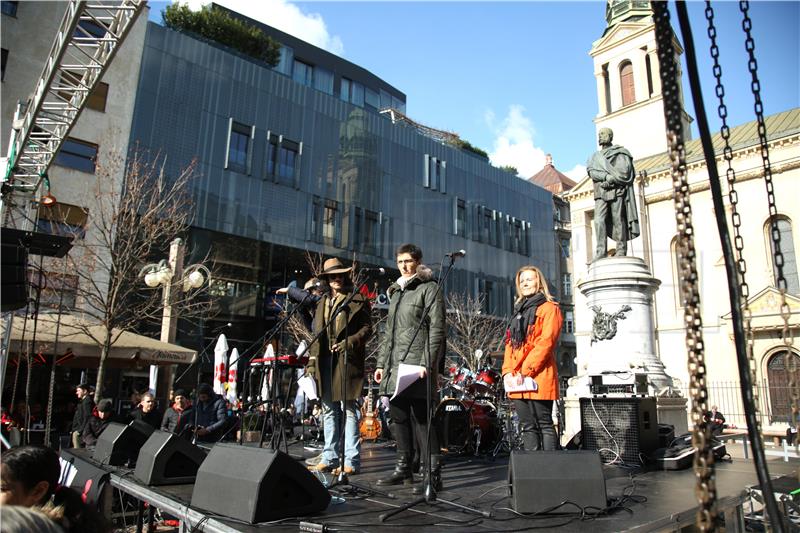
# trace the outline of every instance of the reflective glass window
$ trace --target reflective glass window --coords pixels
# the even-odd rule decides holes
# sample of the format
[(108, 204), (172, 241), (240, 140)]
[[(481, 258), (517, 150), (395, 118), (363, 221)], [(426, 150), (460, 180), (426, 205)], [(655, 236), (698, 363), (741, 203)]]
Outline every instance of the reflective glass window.
[(67, 138), (63, 143), (55, 159), (54, 163), (58, 165), (89, 173), (94, 173), (96, 166), (96, 159), (98, 150), (98, 146), (95, 144), (70, 138)]
[(334, 87), (334, 76), (332, 71), (318, 66), (315, 66), (313, 73), (313, 78), (314, 88), (332, 96)]
[(235, 171), (245, 173), (247, 172), (247, 168), (250, 134), (251, 128), (245, 125), (233, 121), (231, 128), (228, 156), (228, 168)]

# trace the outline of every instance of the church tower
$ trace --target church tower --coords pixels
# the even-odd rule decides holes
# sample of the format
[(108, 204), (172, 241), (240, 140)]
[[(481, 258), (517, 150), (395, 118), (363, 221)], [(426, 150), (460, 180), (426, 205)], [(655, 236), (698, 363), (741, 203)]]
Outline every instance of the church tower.
[[(593, 59), (597, 88), (599, 111), (594, 121), (597, 129), (608, 127), (614, 131), (614, 144), (624, 145), (636, 160), (667, 151), (666, 132), (653, 15), (647, 0), (607, 0), (606, 14), (607, 26), (602, 37), (593, 43), (590, 54)], [(692, 119), (684, 113), (684, 133), (686, 141), (691, 138), (690, 124)], [(682, 48), (674, 37), (674, 44), (679, 68)]]

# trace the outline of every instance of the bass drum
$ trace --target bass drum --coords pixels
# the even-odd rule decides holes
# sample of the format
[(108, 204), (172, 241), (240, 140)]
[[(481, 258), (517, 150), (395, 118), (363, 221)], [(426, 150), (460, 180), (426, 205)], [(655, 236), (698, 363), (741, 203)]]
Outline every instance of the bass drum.
[(441, 447), (449, 453), (459, 454), (471, 451), (482, 452), (490, 450), (496, 443), (500, 433), (500, 429), (497, 419), (497, 410), (491, 402), (451, 398), (447, 398), (441, 401), (435, 412), (433, 423), (438, 433)]

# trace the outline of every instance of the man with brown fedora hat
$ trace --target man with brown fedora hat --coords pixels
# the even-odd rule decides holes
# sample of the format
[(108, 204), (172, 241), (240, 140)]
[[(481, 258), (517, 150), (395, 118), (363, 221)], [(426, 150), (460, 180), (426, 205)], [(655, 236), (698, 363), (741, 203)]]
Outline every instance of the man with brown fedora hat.
[[(338, 467), (343, 467), (345, 474), (356, 474), (360, 468), (360, 448), (357, 399), (361, 393), (363, 385), (366, 344), (372, 333), (372, 328), (369, 304), (362, 294), (356, 293), (347, 305), (343, 307), (349, 296), (352, 283), (350, 276), (353, 267), (347, 267), (337, 258), (330, 258), (324, 262), (322, 272), (318, 275), (330, 290), (319, 301), (314, 315), (313, 332), (319, 338), (310, 348), (306, 373), (315, 379), (323, 410), (324, 446), (320, 462), (310, 468), (317, 471), (327, 471), (337, 466), (333, 473), (338, 473)], [(338, 464), (337, 445), (340, 439), (342, 411), (346, 411), (346, 421), (344, 429), (344, 464)]]

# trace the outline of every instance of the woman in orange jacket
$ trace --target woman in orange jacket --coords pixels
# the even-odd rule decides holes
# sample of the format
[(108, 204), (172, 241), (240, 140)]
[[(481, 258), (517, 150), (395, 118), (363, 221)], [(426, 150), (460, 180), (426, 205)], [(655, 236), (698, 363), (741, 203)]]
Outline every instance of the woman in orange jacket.
[(508, 397), (512, 399), (517, 413), (524, 450), (556, 450), (556, 435), (552, 420), (552, 402), (559, 398), (558, 376), (554, 353), (560, 333), (563, 319), (560, 309), (550, 293), (542, 272), (534, 266), (524, 266), (515, 275), (517, 295), (514, 308), (514, 315), (507, 333), (504, 359), (502, 370), (504, 381), (523, 386), (525, 377), (531, 377), (536, 385), (535, 390), (526, 390), (518, 392), (507, 392)]

